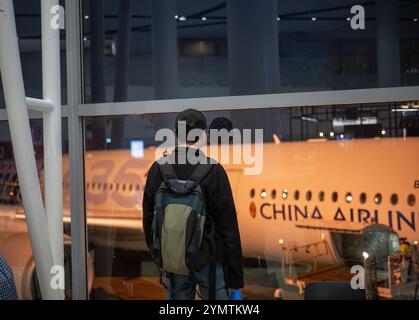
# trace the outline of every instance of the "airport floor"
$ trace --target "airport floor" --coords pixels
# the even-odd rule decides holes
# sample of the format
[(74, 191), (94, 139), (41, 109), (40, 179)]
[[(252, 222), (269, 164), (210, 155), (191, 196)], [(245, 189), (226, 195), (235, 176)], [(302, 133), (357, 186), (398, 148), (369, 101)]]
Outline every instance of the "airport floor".
[[(112, 252), (113, 262), (111, 266), (104, 261), (109, 255), (108, 249), (104, 247), (95, 246), (94, 250), (95, 256), (95, 274), (96, 274), (90, 296), (91, 299), (110, 299), (114, 300), (125, 299), (144, 300), (165, 299), (165, 292), (159, 281), (158, 271), (150, 260), (147, 254), (142, 253), (131, 250), (125, 250), (117, 249)], [(259, 266), (257, 262), (246, 260), (244, 269), (245, 279), (245, 287), (241, 290), (245, 299), (256, 300), (274, 299), (274, 294), (275, 290), (278, 286), (277, 276), (275, 272), (275, 268), (268, 268), (264, 265)], [(281, 285), (283, 292), (283, 298), (293, 300), (302, 299), (298, 292), (297, 288)]]

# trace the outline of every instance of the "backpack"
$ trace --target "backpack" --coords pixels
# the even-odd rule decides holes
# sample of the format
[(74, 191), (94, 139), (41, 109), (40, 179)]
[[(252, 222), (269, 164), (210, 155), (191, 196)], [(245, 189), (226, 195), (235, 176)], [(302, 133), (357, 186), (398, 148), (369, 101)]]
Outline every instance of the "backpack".
[[(178, 179), (172, 165), (167, 163), (167, 164), (158, 165), (163, 176), (163, 180), (155, 195), (155, 199), (154, 216), (152, 224), (152, 237), (151, 254), (156, 265), (163, 271), (170, 274), (190, 275), (199, 269), (202, 258), (202, 252), (203, 238), (207, 237), (213, 244), (214, 230), (212, 219), (207, 215), (205, 201), (202, 190), (199, 184), (208, 173), (213, 166), (209, 164), (199, 164), (194, 170), (187, 180), (182, 180)], [(210, 230), (204, 230), (205, 225), (210, 225)]]

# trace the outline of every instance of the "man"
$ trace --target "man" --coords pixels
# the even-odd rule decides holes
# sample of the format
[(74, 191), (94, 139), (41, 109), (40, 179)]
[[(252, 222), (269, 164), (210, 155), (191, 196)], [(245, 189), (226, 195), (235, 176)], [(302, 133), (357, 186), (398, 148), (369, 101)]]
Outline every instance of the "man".
[(0, 300), (17, 300), (17, 297), (15, 284), (12, 270), (7, 263), (3, 256), (0, 255)]
[[(230, 294), (236, 295), (239, 289), (243, 287), (243, 264), (242, 251), (235, 207), (231, 189), (227, 175), (222, 165), (214, 163), (199, 184), (203, 192), (207, 213), (214, 223), (215, 235), (216, 262), (215, 271), (215, 299), (223, 300), (228, 299)], [(165, 275), (163, 280), (167, 291), (167, 299), (194, 299), (197, 283), (199, 287), (199, 292), (203, 300), (208, 300), (210, 284), (209, 280), (210, 264), (206, 263), (196, 272), (189, 275), (175, 274)], [(143, 197), (143, 225), (147, 244), (150, 249), (152, 243), (152, 225), (154, 216), (155, 196), (158, 189), (164, 180), (158, 163), (154, 162), (149, 171)], [(176, 118), (175, 133), (178, 135), (180, 123), (186, 125), (186, 134), (195, 129), (200, 129), (204, 132), (207, 128), (207, 123), (204, 115), (197, 110), (189, 109), (178, 114)], [(191, 164), (187, 161), (186, 163), (174, 163), (173, 168), (177, 177), (186, 181), (200, 164)], [(195, 141), (180, 141), (180, 143), (171, 154), (176, 159), (180, 159), (182, 154), (187, 154)]]

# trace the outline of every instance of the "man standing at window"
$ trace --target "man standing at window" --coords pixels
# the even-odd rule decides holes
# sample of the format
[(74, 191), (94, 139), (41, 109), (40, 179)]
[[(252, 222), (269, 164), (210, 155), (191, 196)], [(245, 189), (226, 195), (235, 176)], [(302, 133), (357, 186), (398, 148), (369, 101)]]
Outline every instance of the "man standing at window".
[[(215, 232), (214, 241), (215, 253), (211, 255), (216, 259), (214, 271), (215, 278), (214, 292), (211, 296), (210, 272), (211, 267), (208, 259), (204, 261), (198, 270), (187, 275), (170, 273), (166, 272), (163, 279), (167, 293), (167, 298), (176, 300), (181, 299), (192, 300), (195, 296), (196, 285), (199, 285), (199, 291), (203, 300), (216, 298), (221, 300), (239, 296), (239, 289), (243, 287), (243, 263), (241, 243), (235, 207), (232, 193), (227, 174), (221, 164), (215, 162), (198, 183), (204, 197), (206, 214), (210, 217), (205, 222), (204, 230), (208, 228), (207, 221), (213, 222)], [(143, 205), (143, 226), (147, 244), (150, 249), (153, 245), (153, 220), (155, 216), (156, 193), (162, 185), (162, 181), (167, 181), (163, 175), (161, 167), (158, 162), (154, 162), (149, 171), (144, 192)], [(178, 136), (180, 123), (186, 124), (186, 137), (191, 130), (199, 129), (204, 132), (207, 128), (206, 118), (200, 111), (189, 109), (178, 114), (176, 118), (175, 132)], [(180, 182), (187, 181), (201, 164), (179, 163), (172, 164), (173, 174)], [(187, 153), (196, 141), (182, 141), (179, 136), (179, 144), (171, 154), (176, 159), (180, 159), (181, 153)], [(203, 240), (200, 250), (210, 246)], [(198, 148), (195, 152), (202, 152)]]

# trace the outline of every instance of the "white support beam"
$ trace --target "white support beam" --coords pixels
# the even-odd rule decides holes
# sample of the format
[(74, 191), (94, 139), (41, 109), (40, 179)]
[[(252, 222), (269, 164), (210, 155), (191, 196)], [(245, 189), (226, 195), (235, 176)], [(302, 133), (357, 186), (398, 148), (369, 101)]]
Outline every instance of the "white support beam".
[(368, 104), (413, 101), (419, 101), (419, 86), (406, 87), (363, 89), (288, 93), (258, 95), (217, 97), (143, 101), (135, 101), (120, 103), (114, 103), (82, 104), (79, 109), (79, 116), (87, 117), (94, 116), (109, 116), (138, 114), (148, 114), (178, 112), (187, 108), (195, 108), (201, 111), (228, 111), (248, 109), (279, 108), (296, 108), (306, 106), (315, 107), (330, 106), (353, 107), (352, 104)]
[(49, 112), (53, 111), (54, 107), (52, 101), (43, 99), (30, 98), (26, 97), (26, 102), (28, 109), (35, 111), (44, 112)]
[[(62, 181), (62, 152), (61, 111), (60, 40), (60, 31), (59, 27), (53, 27), (52, 22), (57, 14), (61, 14), (58, 0), (41, 0), (42, 48), (42, 71), (43, 99), (52, 102), (53, 108), (50, 112), (44, 113), (43, 120), (44, 144), (45, 204), (46, 215), (51, 244), (53, 258), (55, 265), (64, 266), (64, 259), (63, 218)], [(64, 299), (64, 290), (60, 290), (61, 299)], [(65, 19), (61, 15), (58, 19)]]
[(27, 221), (32, 250), (36, 266), (40, 289), (43, 299), (59, 299), (62, 295), (51, 287), (51, 276), (50, 272), (54, 264), (44, 208), (42, 202), (41, 192), (33, 147), (30, 127), (25, 97), (25, 92), (17, 36), (13, 4), (13, 0), (0, 0), (0, 67), (7, 112), (16, 167), (20, 184), (22, 199)]

